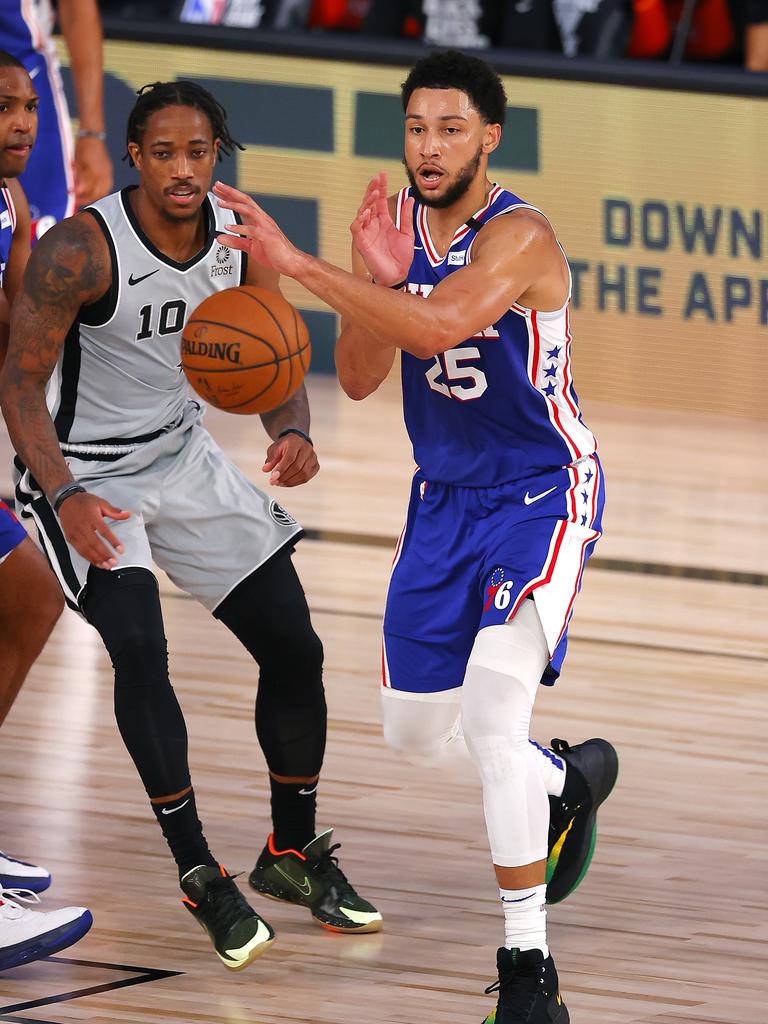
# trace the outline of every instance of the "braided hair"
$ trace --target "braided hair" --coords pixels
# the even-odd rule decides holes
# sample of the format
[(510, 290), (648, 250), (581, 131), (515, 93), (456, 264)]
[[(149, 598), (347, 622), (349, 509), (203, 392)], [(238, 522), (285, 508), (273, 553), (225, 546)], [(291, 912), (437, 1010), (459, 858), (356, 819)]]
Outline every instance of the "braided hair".
[[(154, 113), (171, 106), (187, 106), (201, 111), (208, 119), (211, 125), (213, 138), (220, 140), (219, 161), (223, 154), (230, 155), (236, 148), (243, 151), (244, 147), (230, 135), (226, 111), (211, 93), (193, 81), (185, 80), (179, 80), (171, 82), (156, 82), (143, 86), (138, 92), (138, 98), (128, 118), (126, 142), (141, 145), (148, 118)], [(129, 151), (123, 157), (133, 166)]]

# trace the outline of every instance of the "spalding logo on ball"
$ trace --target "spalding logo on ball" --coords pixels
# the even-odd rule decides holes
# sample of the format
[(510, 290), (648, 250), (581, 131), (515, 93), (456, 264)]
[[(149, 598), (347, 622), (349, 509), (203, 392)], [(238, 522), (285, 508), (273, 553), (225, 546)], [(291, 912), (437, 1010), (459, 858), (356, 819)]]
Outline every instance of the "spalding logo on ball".
[(310, 365), (311, 349), (307, 327), (297, 310), (281, 295), (253, 286), (241, 286), (217, 292), (205, 299), (191, 314), (183, 331), (181, 347), (181, 364), (190, 385), (206, 402), (222, 410), (238, 414), (266, 413), (282, 405), (298, 390)]

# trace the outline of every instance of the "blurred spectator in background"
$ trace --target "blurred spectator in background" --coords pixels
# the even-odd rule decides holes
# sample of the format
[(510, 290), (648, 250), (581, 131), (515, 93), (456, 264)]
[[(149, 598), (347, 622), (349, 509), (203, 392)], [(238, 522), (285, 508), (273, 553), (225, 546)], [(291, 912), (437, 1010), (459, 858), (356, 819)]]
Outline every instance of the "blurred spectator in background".
[(0, 47), (20, 60), (29, 72), (40, 98), (38, 136), (26, 169), (19, 179), (29, 201), (34, 241), (56, 222), (73, 213), (76, 208), (102, 197), (112, 189), (112, 165), (107, 151), (103, 99), (102, 29), (96, 0), (58, 0), (58, 11), (60, 26), (69, 53), (79, 120), (79, 130), (74, 143), (55, 44), (51, 37), (54, 19), (49, 0), (0, 0)]
[(618, 57), (624, 54), (632, 26), (632, 0), (372, 0), (362, 31), (372, 35), (402, 36), (421, 39), (428, 45), (468, 48), (486, 48), (494, 46), (516, 49), (563, 52), (568, 56)]

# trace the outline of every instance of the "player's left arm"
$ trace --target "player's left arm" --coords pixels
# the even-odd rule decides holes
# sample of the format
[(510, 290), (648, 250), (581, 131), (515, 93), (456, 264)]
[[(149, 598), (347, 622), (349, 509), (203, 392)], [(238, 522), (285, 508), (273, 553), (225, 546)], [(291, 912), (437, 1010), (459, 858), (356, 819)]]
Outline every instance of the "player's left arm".
[(103, 33), (97, 0), (58, 0), (58, 14), (61, 30), (69, 53), (81, 134), (76, 140), (74, 165), (77, 206), (84, 206), (111, 192), (113, 181), (113, 169), (105, 141), (99, 137), (106, 130), (103, 97)]
[[(537, 298), (536, 308), (557, 308), (565, 300), (564, 262), (551, 227), (541, 214), (521, 209), (494, 219), (484, 227), (473, 247), (472, 263), (448, 276), (425, 298), (375, 286), (325, 261), (300, 251), (283, 234), (275, 222), (249, 197), (228, 186), (218, 184), (214, 187), (221, 205), (238, 213), (244, 223), (226, 226), (232, 234), (218, 236), (221, 242), (246, 251), (256, 260), (298, 281), (352, 322), (368, 330), (380, 340), (424, 360), (453, 347), (498, 321), (516, 300)], [(561, 281), (559, 287), (549, 287), (553, 275)]]
[[(288, 401), (271, 412), (261, 414), (262, 423), (273, 443), (268, 447), (262, 471), (270, 474), (269, 484), (291, 487), (305, 483), (318, 473), (319, 463), (312, 443), (309, 439), (310, 417), (308, 398), (303, 382)], [(250, 259), (245, 283), (280, 294), (279, 273)], [(281, 436), (284, 431), (291, 431)]]
[(14, 301), (21, 287), (23, 277), (31, 251), (31, 219), (28, 203), (22, 187), (17, 179), (8, 179), (7, 185), (12, 197), (16, 215), (16, 225), (13, 233), (3, 287), (10, 304)]

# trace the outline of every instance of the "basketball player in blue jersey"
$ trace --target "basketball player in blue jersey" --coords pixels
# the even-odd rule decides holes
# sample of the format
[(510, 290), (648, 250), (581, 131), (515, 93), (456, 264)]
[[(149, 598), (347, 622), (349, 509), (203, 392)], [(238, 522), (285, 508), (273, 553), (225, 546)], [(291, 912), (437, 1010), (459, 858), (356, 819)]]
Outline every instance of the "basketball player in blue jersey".
[[(11, 511), (0, 500), (0, 726), (4, 720), (28, 672), (40, 652), (64, 606), (54, 578), (43, 557)], [(21, 63), (11, 55), (0, 50), (0, 367), (4, 359), (8, 338), (9, 304), (18, 291), (30, 248), (30, 217), (25, 197), (17, 179), (26, 164), (35, 141), (38, 97), (31, 79)], [(29, 909), (52, 881), (47, 870), (21, 861), (0, 851), (0, 971), (55, 953), (73, 944), (87, 932), (93, 920), (86, 908), (72, 907), (50, 912), (40, 912)]]
[[(293, 518), (243, 476), (202, 427), (200, 405), (191, 395), (179, 364), (181, 335), (188, 314), (206, 297), (228, 285), (248, 283), (277, 291), (278, 274), (221, 247), (216, 238), (229, 215), (219, 211), (208, 192), (219, 151), (235, 149), (224, 110), (211, 94), (193, 82), (158, 82), (142, 90), (127, 123), (127, 149), (140, 181), (52, 228), (34, 249), (13, 311), (8, 355), (0, 382), (0, 398), (16, 452), (17, 508), (36, 523), (68, 603), (99, 631), (115, 669), (115, 709), (118, 726), (178, 867), (184, 905), (208, 933), (220, 959), (230, 970), (242, 970), (273, 943), (274, 931), (247, 903), (232, 878), (211, 854), (199, 820), (189, 770), (185, 721), (169, 678), (167, 644), (153, 560), (184, 590), (199, 600), (238, 638), (260, 667), (255, 728), (269, 767), (274, 828), (249, 878), (253, 888), (266, 895), (305, 906), (324, 927), (346, 933), (378, 931), (383, 917), (355, 892), (338, 865), (330, 830), (315, 836), (315, 808), (328, 720), (322, 678), (323, 654), (291, 556), (302, 529)], [(309, 403), (303, 386), (286, 404), (260, 417), (270, 439), (264, 469), (283, 486), (303, 485), (319, 470), (309, 431)]]
[(563, 665), (569, 621), (586, 562), (600, 534), (604, 492), (595, 439), (581, 418), (571, 374), (570, 269), (552, 228), (541, 212), (487, 178), (488, 158), (499, 142), (507, 102), (501, 81), (490, 67), (476, 58), (449, 51), (425, 57), (415, 65), (401, 91), (406, 120), (404, 162), (411, 185), (388, 199), (383, 176), (373, 179), (352, 227), (354, 275), (297, 250), (254, 202), (226, 185), (215, 186), (221, 204), (241, 217), (227, 243), (299, 282), (340, 312), (345, 320), (336, 355), (339, 378), (348, 396), (363, 400), (386, 378), (400, 349), (405, 417), (417, 466), (405, 528), (398, 544), (386, 607), (383, 657), (384, 729), (387, 742), (407, 756), (470, 754), (480, 774), (488, 834), (505, 918), (505, 945), (497, 952), (499, 1003), (487, 1019), (496, 1024), (567, 1024), (569, 1019), (547, 943), (545, 903), (561, 900), (580, 882), (592, 854), (596, 809), (615, 783), (616, 751), (604, 740), (591, 740), (572, 748), (558, 740), (551, 751), (529, 742), (529, 725), (538, 685), (554, 683)]
[(59, 24), (69, 54), (79, 122), (77, 137), (74, 141), (55, 43), (52, 37), (54, 15), (50, 0), (7, 0), (0, 5), (0, 46), (18, 58), (30, 73), (39, 98), (39, 130), (37, 142), (21, 180), (30, 207), (33, 242), (55, 223), (72, 214), (78, 206), (86, 205), (109, 192), (112, 186), (112, 165), (107, 151), (103, 102), (102, 30), (97, 0), (58, 0), (57, 8)]

